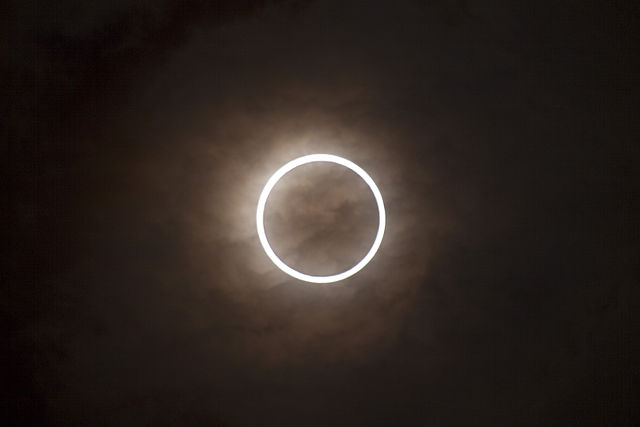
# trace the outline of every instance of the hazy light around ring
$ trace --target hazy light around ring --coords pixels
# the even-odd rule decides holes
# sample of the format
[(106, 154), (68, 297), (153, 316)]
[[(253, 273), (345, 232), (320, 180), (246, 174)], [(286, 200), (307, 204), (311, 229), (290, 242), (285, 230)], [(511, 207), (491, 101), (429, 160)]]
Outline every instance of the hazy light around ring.
[[(260, 241), (266, 253), (276, 266), (289, 275), (300, 280), (315, 283), (331, 283), (345, 279), (357, 273), (369, 263), (376, 253), (381, 243), (384, 233), (386, 222), (386, 216), (382, 196), (374, 181), (364, 170), (354, 163), (341, 157), (329, 154), (313, 154), (297, 158), (287, 163), (279, 169), (270, 177), (260, 195), (257, 208), (256, 217), (257, 230)], [(315, 162), (327, 162), (339, 164), (348, 168), (357, 174), (367, 183), (373, 194), (377, 204), (379, 216), (379, 223), (376, 238), (368, 253), (355, 265), (342, 273), (326, 276), (313, 276), (302, 273), (286, 265), (275, 253), (269, 244), (265, 233), (264, 222), (264, 213), (266, 202), (272, 189), (285, 174), (299, 166)]]

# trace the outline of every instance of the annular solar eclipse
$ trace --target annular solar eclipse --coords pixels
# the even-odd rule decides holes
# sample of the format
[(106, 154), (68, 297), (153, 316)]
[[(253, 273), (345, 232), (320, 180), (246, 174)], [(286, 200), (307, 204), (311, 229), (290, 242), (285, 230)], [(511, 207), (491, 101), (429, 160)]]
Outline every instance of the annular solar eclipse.
[[(383, 238), (386, 222), (386, 215), (382, 196), (377, 186), (371, 177), (361, 167), (346, 159), (332, 154), (313, 154), (297, 158), (285, 164), (270, 177), (260, 195), (258, 202), (256, 216), (257, 231), (261, 243), (267, 255), (278, 268), (290, 276), (303, 281), (315, 283), (330, 283), (340, 281), (352, 276), (361, 270), (372, 260), (379, 248)], [(378, 210), (378, 229), (374, 242), (365, 256), (356, 264), (347, 270), (337, 274), (325, 276), (314, 276), (303, 273), (292, 268), (283, 262), (276, 254), (271, 247), (266, 236), (264, 224), (264, 216), (265, 206), (270, 193), (281, 178), (290, 171), (300, 166), (315, 162), (327, 162), (341, 165), (351, 170), (361, 177), (369, 187), (375, 198)]]

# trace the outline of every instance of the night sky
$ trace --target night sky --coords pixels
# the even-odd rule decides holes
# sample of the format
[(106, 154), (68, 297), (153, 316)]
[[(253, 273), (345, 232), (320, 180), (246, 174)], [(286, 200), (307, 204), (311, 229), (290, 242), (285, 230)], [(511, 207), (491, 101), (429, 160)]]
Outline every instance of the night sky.
[[(3, 139), (1, 147), (2, 240), (3, 408), (7, 425), (179, 425), (264, 426), (457, 425), (638, 425), (640, 421), (640, 8), (633, 2), (328, 1), (60, 0), (51, 2), (15, 1), (1, 7)], [(327, 285), (301, 282), (281, 272), (266, 256), (256, 234), (255, 213), (258, 197), (269, 176), (289, 160), (314, 152), (341, 155), (366, 169), (381, 190), (387, 211), (387, 229), (379, 252), (363, 270), (347, 280)], [(355, 174), (337, 165), (315, 164), (291, 171), (273, 191), (265, 214), (268, 237), (287, 263), (310, 274), (335, 274), (359, 261), (373, 241), (378, 218), (372, 193)]]

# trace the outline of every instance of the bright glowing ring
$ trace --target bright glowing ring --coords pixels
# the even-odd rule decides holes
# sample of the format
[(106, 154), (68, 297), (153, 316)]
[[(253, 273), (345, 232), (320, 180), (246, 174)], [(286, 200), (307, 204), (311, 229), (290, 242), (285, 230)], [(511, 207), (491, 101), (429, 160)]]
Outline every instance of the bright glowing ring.
[[(338, 156), (327, 154), (312, 154), (295, 159), (287, 163), (275, 172), (268, 180), (259, 198), (256, 216), (257, 230), (260, 241), (266, 253), (276, 266), (289, 275), (300, 280), (315, 283), (327, 283), (336, 282), (347, 278), (357, 273), (369, 263), (379, 248), (385, 231), (386, 218), (383, 200), (380, 191), (371, 177), (361, 168), (353, 162)], [(341, 273), (327, 276), (313, 276), (302, 273), (286, 265), (275, 253), (270, 246), (265, 233), (264, 224), (264, 213), (266, 202), (271, 191), (280, 179), (287, 173), (297, 167), (311, 162), (330, 162), (345, 166), (357, 174), (367, 183), (373, 194), (377, 204), (379, 216), (379, 225), (375, 240), (368, 253), (353, 267)]]

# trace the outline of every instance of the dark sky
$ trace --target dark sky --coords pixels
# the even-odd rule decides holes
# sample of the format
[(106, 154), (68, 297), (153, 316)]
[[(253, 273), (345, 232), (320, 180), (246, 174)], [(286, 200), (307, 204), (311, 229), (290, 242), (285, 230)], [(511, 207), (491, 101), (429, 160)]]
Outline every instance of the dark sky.
[[(640, 288), (639, 217), (640, 163), (640, 9), (631, 2), (319, 1), (61, 1), (16, 1), (2, 6), (2, 189), (3, 199), (2, 322), (5, 326), (3, 408), (10, 425), (438, 425), (636, 425), (640, 420)], [(381, 188), (389, 222), (380, 251), (358, 275), (332, 285), (305, 284), (284, 274), (271, 263), (260, 246), (255, 227), (256, 201), (270, 174), (297, 156), (323, 152), (343, 156), (363, 167)], [(355, 175), (336, 166), (313, 165), (286, 176), (267, 205), (267, 230), (274, 246), (290, 264), (315, 274), (334, 274), (358, 260), (372, 240), (378, 218), (372, 196)]]

